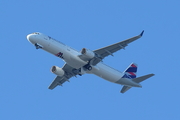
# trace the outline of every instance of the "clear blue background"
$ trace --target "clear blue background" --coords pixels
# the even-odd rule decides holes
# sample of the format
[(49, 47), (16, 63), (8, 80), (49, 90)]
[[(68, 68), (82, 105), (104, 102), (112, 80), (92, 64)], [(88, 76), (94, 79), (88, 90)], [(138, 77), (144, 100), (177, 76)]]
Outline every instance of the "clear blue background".
[[(180, 56), (179, 52), (180, 36), (180, 15), (179, 0), (160, 1), (154, 0), (149, 1), (139, 0), (132, 0), (128, 1), (122, 0), (50, 0), (46, 1), (40, 0), (5, 0), (0, 2), (0, 35), (1, 39), (0, 48), (0, 73), (1, 77), (0, 82), (0, 120), (80, 120), (121, 120), (119, 119), (152, 120), (158, 119), (165, 120), (180, 120), (180, 89), (179, 66)], [(26, 35), (35, 32), (41, 32), (50, 36), (80, 51), (84, 47), (93, 50), (112, 44), (139, 34), (143, 30), (145, 30), (144, 36), (140, 39), (130, 44), (125, 50), (121, 50), (113, 55), (114, 57), (109, 56), (103, 62), (121, 71), (122, 71), (132, 62), (138, 63), (138, 77), (150, 73), (155, 73), (156, 75), (142, 83), (143, 88), (134, 88), (123, 94), (119, 93), (122, 86), (104, 80), (94, 75), (86, 75), (71, 78), (70, 83), (66, 82), (62, 87), (58, 87), (53, 90), (48, 89), (49, 85), (56, 76), (50, 72), (51, 66), (56, 65), (62, 67), (64, 63), (62, 60), (42, 50), (36, 50), (34, 46), (27, 41)]]

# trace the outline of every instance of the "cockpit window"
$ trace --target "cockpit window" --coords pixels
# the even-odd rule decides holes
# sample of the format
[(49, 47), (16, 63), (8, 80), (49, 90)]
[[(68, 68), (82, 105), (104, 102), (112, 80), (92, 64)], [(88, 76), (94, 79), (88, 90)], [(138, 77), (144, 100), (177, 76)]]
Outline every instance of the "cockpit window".
[(36, 32), (31, 34), (38, 34), (39, 35), (41, 33)]

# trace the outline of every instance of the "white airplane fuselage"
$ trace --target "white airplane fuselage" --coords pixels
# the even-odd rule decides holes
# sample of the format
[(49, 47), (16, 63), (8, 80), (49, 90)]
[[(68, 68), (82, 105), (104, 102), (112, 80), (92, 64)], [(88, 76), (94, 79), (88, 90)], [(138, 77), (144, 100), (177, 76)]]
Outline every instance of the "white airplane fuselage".
[[(88, 61), (85, 61), (80, 58), (81, 52), (79, 52), (64, 44), (48, 36), (41, 33), (37, 33), (35, 34), (29, 34), (27, 37), (28, 40), (34, 45), (64, 60), (68, 65), (76, 69), (82, 68), (82, 67), (88, 64)], [(127, 85), (133, 87), (141, 87), (141, 85), (132, 81), (132, 80), (125, 79), (121, 78), (125, 75), (121, 72), (110, 67), (106, 65), (102, 62), (100, 62), (94, 66), (93, 65), (91, 70), (84, 70), (82, 69), (82, 74), (86, 73), (93, 74), (94, 74), (102, 78), (111, 82), (116, 83), (123, 85)]]

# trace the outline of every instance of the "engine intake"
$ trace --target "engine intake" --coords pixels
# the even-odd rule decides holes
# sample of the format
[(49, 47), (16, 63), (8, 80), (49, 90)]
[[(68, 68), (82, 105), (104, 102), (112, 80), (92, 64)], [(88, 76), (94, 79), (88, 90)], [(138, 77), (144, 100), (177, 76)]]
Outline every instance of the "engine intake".
[(51, 70), (50, 71), (58, 76), (63, 76), (65, 72), (64, 71), (62, 68), (56, 66), (52, 66)]
[(84, 47), (81, 51), (82, 56), (83, 55), (85, 55), (86, 58), (91, 59), (95, 57), (95, 53), (92, 51), (85, 48)]

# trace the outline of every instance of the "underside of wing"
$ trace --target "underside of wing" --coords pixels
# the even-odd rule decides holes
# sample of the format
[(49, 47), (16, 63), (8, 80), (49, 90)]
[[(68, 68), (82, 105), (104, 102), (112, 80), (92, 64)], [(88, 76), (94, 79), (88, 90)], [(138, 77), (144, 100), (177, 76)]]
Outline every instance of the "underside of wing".
[(97, 55), (103, 59), (105, 57), (109, 55), (111, 55), (115, 52), (121, 49), (123, 49), (130, 43), (138, 39), (143, 36), (144, 31), (142, 31), (140, 35), (136, 36), (126, 40), (116, 43), (106, 47), (95, 50), (94, 51)]
[(55, 87), (59, 85), (61, 86), (63, 86), (61, 85), (69, 79), (63, 78), (65, 77), (56, 76), (55, 80), (53, 81), (49, 87), (50, 90), (51, 88), (51, 90), (55, 88)]
[(67, 64), (65, 64), (62, 69), (66, 72), (65, 73), (63, 76), (56, 76), (56, 77), (50, 85), (49, 88), (50, 89), (52, 90), (53, 89), (57, 86), (60, 85), (61, 87), (63, 83), (67, 81), (69, 81), (70, 78), (77, 75), (78, 73), (73, 72), (73, 69), (75, 68), (73, 68)]

